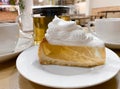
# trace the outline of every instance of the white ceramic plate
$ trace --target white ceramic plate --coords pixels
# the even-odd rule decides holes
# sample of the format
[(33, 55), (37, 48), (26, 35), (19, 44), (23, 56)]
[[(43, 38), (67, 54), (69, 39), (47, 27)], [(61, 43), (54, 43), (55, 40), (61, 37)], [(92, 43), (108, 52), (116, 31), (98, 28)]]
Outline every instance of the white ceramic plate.
[(16, 46), (15, 50), (13, 52), (2, 54), (0, 56), (0, 62), (3, 62), (11, 59), (17, 56), (18, 56), (19, 53), (28, 48), (32, 46), (33, 42), (32, 39), (24, 38), (25, 37), (20, 37)]
[(16, 62), (16, 64), (17, 68), (21, 75), (22, 75), (27, 79), (35, 83), (46, 86), (50, 87), (61, 88), (80, 88), (87, 87), (99, 84), (104, 82), (110, 79), (115, 76), (118, 72), (120, 68), (120, 60), (118, 56), (112, 51), (111, 50), (106, 48), (107, 57), (105, 65), (90, 68), (74, 67), (63, 66), (53, 65), (42, 65), (39, 63), (38, 54), (38, 47), (36, 46), (34, 46), (30, 48), (21, 53), (18, 58)]

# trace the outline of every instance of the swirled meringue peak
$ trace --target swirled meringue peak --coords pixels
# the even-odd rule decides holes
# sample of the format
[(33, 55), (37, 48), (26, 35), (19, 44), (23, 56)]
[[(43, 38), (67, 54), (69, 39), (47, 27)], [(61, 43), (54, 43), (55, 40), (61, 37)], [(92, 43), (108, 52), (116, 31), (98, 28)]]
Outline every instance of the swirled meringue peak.
[(104, 46), (104, 45), (103, 41), (102, 41), (90, 33), (88, 33), (84, 30), (83, 29), (80, 25), (78, 25), (73, 21), (66, 21), (57, 17), (56, 15), (53, 20), (48, 24), (48, 28), (46, 33), (45, 36), (45, 37), (50, 44), (56, 45), (60, 45), (73, 46), (85, 46), (83, 45), (90, 46)]

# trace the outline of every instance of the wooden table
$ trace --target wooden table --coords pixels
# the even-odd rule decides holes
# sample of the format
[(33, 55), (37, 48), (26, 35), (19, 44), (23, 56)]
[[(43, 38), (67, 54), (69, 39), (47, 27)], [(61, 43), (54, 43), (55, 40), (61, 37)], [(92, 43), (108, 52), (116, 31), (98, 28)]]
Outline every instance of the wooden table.
[(120, 14), (120, 10), (107, 10), (109, 11), (104, 11), (98, 12), (100, 13), (98, 14), (103, 13), (105, 14), (105, 18), (107, 18), (109, 13), (118, 13), (119, 12)]
[(18, 12), (17, 11), (13, 12), (7, 11), (0, 11), (0, 22), (15, 22), (18, 15)]
[[(16, 58), (13, 59), (9, 61), (3, 62), (5, 63), (0, 63), (0, 89), (52, 89), (54, 88), (49, 88), (44, 86), (38, 85), (32, 82), (31, 82), (23, 77), (19, 74), (16, 68), (16, 63), (15, 65), (16, 61)], [(117, 75), (108, 81), (104, 83), (91, 87), (85, 88), (81, 88), (84, 89), (120, 89), (120, 71)], [(120, 56), (120, 50), (112, 50), (115, 52)]]
[(75, 22), (79, 25), (84, 25), (88, 22), (90, 21), (90, 17), (88, 16), (72, 16), (71, 19), (73, 21), (77, 21)]

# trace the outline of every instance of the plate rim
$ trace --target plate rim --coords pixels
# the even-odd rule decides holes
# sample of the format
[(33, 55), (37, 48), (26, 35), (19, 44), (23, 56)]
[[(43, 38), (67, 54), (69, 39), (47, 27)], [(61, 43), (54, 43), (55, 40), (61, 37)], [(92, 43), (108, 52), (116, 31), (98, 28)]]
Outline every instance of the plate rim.
[[(41, 82), (39, 83), (35, 81), (30, 79), (27, 77), (25, 77), (27, 76), (22, 73), (21, 72), (19, 69), (18, 65), (18, 61), (21, 56), (22, 55), (28, 50), (31, 48), (34, 48), (36, 46), (33, 46), (23, 51), (18, 57), (16, 61), (16, 66), (19, 73), (25, 78), (30, 81), (39, 85), (47, 86), (47, 87), (60, 88), (84, 88), (89, 87), (103, 83), (109, 80), (115, 76), (116, 75), (117, 75), (118, 71), (119, 73), (120, 67), (116, 72), (116, 73), (115, 72), (113, 76), (112, 74), (112, 76), (108, 78), (103, 80), (103, 81), (92, 84), (85, 86), (69, 86), (71, 87), (67, 86), (62, 87), (64, 86), (55, 86), (47, 84), (45, 84)], [(110, 49), (108, 48), (106, 48), (106, 50), (111, 51), (115, 56), (119, 58), (119, 56), (114, 52)]]

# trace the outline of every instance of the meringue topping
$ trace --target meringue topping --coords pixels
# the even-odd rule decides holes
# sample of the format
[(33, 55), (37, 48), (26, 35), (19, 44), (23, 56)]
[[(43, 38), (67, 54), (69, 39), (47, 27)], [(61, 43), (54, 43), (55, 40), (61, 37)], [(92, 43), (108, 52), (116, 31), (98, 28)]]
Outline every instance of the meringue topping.
[(53, 20), (48, 24), (48, 28), (46, 33), (45, 36), (47, 40), (50, 44), (59, 45), (75, 46), (85, 45), (90, 46), (95, 46), (100, 45), (101, 47), (101, 43), (103, 47), (104, 45), (103, 41), (102, 41), (90, 33), (88, 33), (79, 25), (78, 25), (73, 21), (66, 21), (57, 17), (56, 15)]

